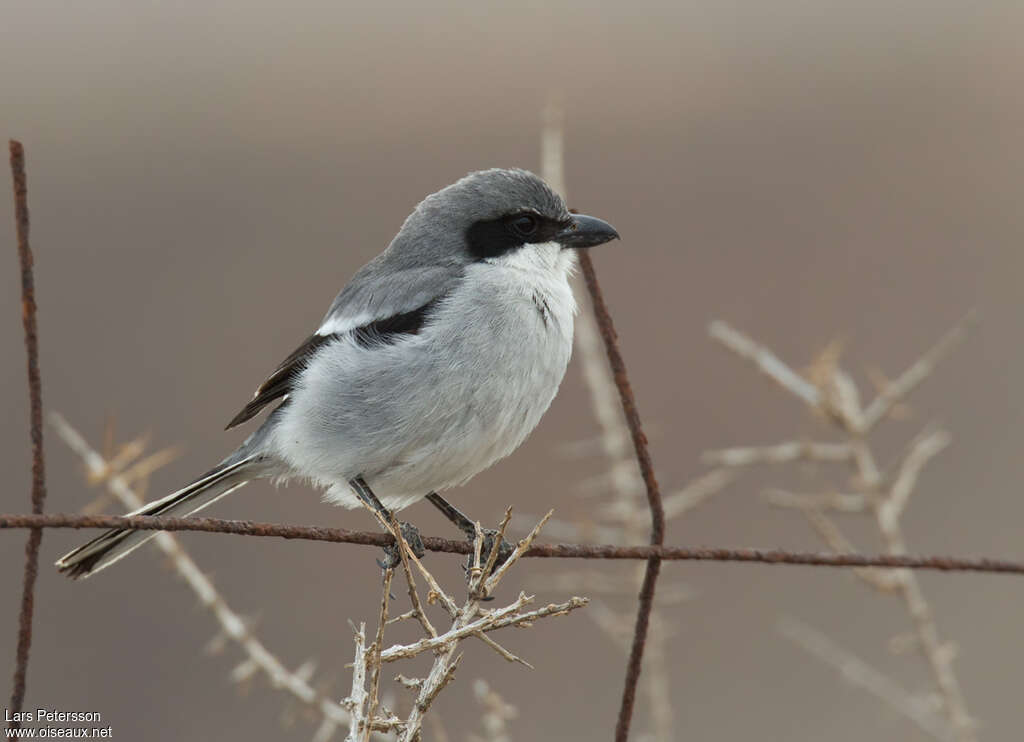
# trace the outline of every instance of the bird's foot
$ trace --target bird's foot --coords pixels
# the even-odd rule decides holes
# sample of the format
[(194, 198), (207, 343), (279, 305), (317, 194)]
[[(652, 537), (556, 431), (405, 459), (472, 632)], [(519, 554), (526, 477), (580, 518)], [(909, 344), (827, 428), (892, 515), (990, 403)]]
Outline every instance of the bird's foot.
[[(499, 532), (493, 529), (483, 529), (484, 536), (481, 551), (481, 566), (485, 568)], [(511, 556), (516, 548), (502, 537), (492, 570), (497, 569)], [(464, 568), (467, 576), (467, 580), (471, 579), (475, 555), (471, 553)], [(489, 577), (486, 573), (483, 578)]]
[[(400, 521), (399, 525), (402, 536), (410, 548), (413, 554), (418, 558), (422, 558), (426, 551), (418, 528), (410, 523)], [(384, 547), (385, 559), (377, 561), (382, 570), (393, 569), (402, 563), (399, 543), (395, 543)]]

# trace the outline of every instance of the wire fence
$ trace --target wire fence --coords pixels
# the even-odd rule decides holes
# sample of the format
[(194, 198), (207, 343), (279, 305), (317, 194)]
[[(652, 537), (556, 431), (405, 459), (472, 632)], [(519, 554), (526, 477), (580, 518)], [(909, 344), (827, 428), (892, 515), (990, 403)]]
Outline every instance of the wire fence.
[[(524, 558), (691, 561), (733, 562), (772, 565), (856, 568), (910, 569), (946, 572), (966, 572), (1024, 574), (1024, 562), (983, 557), (964, 557), (933, 555), (868, 554), (803, 551), (769, 548), (651, 545), (625, 546), (612, 544), (538, 543), (522, 554)], [(0, 514), (0, 530), (53, 528), (70, 529), (96, 528), (100, 529), (121, 528), (144, 530), (201, 532), (386, 547), (394, 545), (394, 537), (387, 533), (346, 530), (341, 528), (220, 519), (195, 516), (181, 517), (159, 516), (119, 516), (52, 513), (48, 514)], [(474, 551), (470, 542), (423, 535), (422, 540), (426, 551), (467, 555)]]
[[(977, 557), (805, 552), (774, 549), (664, 546), (665, 514), (652, 460), (612, 320), (604, 301), (593, 263), (584, 251), (579, 258), (631, 436), (651, 512), (650, 544), (630, 546), (574, 543), (534, 544), (521, 556), (545, 558), (647, 560), (647, 567), (637, 601), (637, 612), (615, 733), (616, 742), (627, 741), (658, 577), (662, 561), (706, 561), (849, 568), (877, 568), (1024, 574), (1024, 562)], [(29, 529), (10, 715), (9, 729), (19, 727), (18, 713), (23, 707), (31, 645), (33, 608), (40, 542), (43, 528), (124, 528), (165, 531), (193, 531), (319, 541), (381, 547), (395, 543), (392, 534), (352, 531), (344, 529), (193, 517), (174, 517), (44, 514), (45, 484), (42, 410), (32, 257), (29, 245), (29, 221), (24, 149), (19, 141), (9, 142), (14, 191), (17, 244), (21, 272), (23, 317), (28, 365), (32, 467), (32, 514), (0, 514), (0, 529)], [(880, 394), (877, 406), (869, 407), (862, 421), (865, 429), (878, 420), (921, 379), (923, 370), (909, 379), (898, 380)], [(424, 548), (433, 551), (470, 555), (475, 547), (469, 542), (424, 536)], [(750, 350), (750, 358), (771, 376), (771, 359)], [(802, 379), (794, 379), (807, 394), (818, 394), (815, 387)]]

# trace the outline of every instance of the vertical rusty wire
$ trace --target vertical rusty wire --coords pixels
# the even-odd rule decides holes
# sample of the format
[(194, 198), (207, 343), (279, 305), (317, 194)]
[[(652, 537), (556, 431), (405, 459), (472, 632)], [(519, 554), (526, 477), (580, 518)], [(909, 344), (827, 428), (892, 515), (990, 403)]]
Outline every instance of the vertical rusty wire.
[[(593, 264), (587, 252), (582, 249), (579, 253), (583, 276), (592, 300), (593, 308), (606, 350), (616, 386), (619, 392), (626, 420), (631, 434), (651, 513), (652, 525), (650, 544), (659, 546), (664, 543), (665, 519), (660, 490), (655, 476), (647, 442), (611, 317), (605, 304)], [(662, 560), (659, 556), (652, 556), (648, 561), (638, 600), (638, 610), (633, 639), (627, 666), (624, 688), (615, 734), (615, 742), (627, 742), (654, 598), (656, 584)]]
[[(43, 449), (43, 427), (35, 296), (32, 254), (29, 245), (29, 219), (24, 149), (21, 143), (11, 139), (9, 143), (10, 162), (13, 183), (18, 256), (21, 270), (22, 310), (25, 339), (30, 400), (30, 429), (32, 452), (32, 485), (31, 496), (33, 513), (41, 514), (46, 494)], [(34, 592), (37, 576), (39, 551), (43, 529), (35, 528), (30, 531), (26, 547), (26, 555), (13, 688), (9, 710), (12, 717), (23, 707), (26, 685), (26, 676), (32, 637), (32, 624), (34, 605)], [(11, 721), (8, 728), (20, 728), (20, 721)]]

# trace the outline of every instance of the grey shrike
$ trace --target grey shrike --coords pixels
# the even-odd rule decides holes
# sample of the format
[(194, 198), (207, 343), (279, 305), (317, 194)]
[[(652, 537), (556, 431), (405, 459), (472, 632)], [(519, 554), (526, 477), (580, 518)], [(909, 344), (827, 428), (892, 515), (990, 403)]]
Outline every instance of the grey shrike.
[[(555, 396), (571, 355), (575, 302), (568, 280), (577, 260), (573, 249), (600, 245), (620, 236), (607, 222), (568, 211), (562, 198), (533, 173), (516, 169), (493, 169), (473, 173), (424, 199), (409, 216), (388, 248), (360, 269), (333, 302), (319, 328), (279, 365), (227, 427), (243, 424), (273, 402), (277, 405), (258, 429), (218, 465), (187, 486), (130, 514), (183, 516), (195, 513), (253, 479), (305, 480), (325, 490), (324, 498), (349, 509), (365, 502), (385, 516), (425, 497), (471, 537), (473, 523), (436, 493), (464, 483), (517, 448), (537, 424)], [(152, 531), (115, 530), (108, 531), (58, 560), (57, 568), (71, 577), (84, 577), (110, 565), (155, 535)]]

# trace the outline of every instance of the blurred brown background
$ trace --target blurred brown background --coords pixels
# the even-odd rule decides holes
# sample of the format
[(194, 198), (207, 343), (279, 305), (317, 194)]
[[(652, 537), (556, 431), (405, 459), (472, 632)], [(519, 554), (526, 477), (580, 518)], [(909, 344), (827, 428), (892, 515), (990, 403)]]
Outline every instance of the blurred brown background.
[[(701, 472), (702, 449), (833, 434), (790, 399), (707, 339), (706, 322), (723, 317), (801, 367), (836, 336), (863, 388), (871, 364), (894, 376), (971, 306), (982, 312), (981, 326), (912, 400), (913, 419), (886, 424), (878, 443), (885, 462), (929, 419), (953, 431), (954, 443), (925, 473), (904, 522), (914, 551), (1022, 556), (1024, 357), (1020, 342), (1022, 252), (1024, 7), (1015, 2), (802, 3), (780, 2), (440, 4), (399, 3), (386, 6), (216, 2), (190, 5), (101, 1), (8, 3), (0, 29), (0, 133), (26, 143), (37, 272), (45, 407), (62, 412), (98, 445), (107, 414), (123, 438), (151, 430), (156, 444), (186, 444), (186, 454), (154, 477), (150, 495), (167, 492), (216, 461), (242, 437), (220, 430), (267, 372), (311, 329), (350, 273), (385, 246), (416, 201), (474, 168), (537, 165), (540, 112), (550, 89), (564, 90), (571, 205), (614, 222), (625, 239), (595, 253), (666, 490)], [(673, 620), (672, 689), (679, 740), (917, 740), (925, 737), (902, 718), (777, 635), (777, 616), (798, 616), (912, 688), (931, 682), (922, 662), (888, 655), (885, 642), (910, 627), (903, 607), (839, 571), (743, 565), (671, 564), (664, 579), (688, 584), (698, 597), (666, 614)], [(228, 679), (239, 653), (204, 655), (214, 623), (151, 550), (86, 583), (68, 583), (48, 566), (83, 534), (49, 531), (44, 537), (27, 705), (101, 712), (119, 740), (311, 738), (309, 723), (280, 727), (288, 700), (258, 681), (245, 696)], [(347, 618), (373, 620), (380, 574), (364, 548), (192, 534), (182, 540), (236, 608), (257, 620), (259, 633), (291, 668), (312, 656), (344, 696), (352, 647)], [(455, 687), (442, 694), (437, 708), (454, 740), (479, 727), (469, 680), (483, 676), (521, 711), (514, 739), (610, 739), (625, 656), (585, 615), (578, 613), (505, 638), (538, 668), (532, 673), (470, 643)], [(956, 670), (985, 741), (1019, 738), (1024, 582), (1008, 577), (927, 574), (921, 578), (943, 634), (961, 648)], [(506, 505), (578, 519), (593, 505), (576, 487), (603, 462), (566, 456), (562, 445), (597, 432), (575, 363), (548, 417), (519, 453), (452, 495), (475, 516), (494, 523)], [(670, 543), (819, 547), (800, 515), (770, 509), (755, 497), (764, 487), (799, 483), (798, 470), (761, 469), (669, 529)], [(0, 292), (3, 512), (28, 511), (27, 403), (10, 198), (1, 198), (2, 286)], [(323, 506), (311, 491), (258, 484), (216, 506), (210, 515), (370, 528), (368, 516)], [(12, 667), (25, 533), (0, 534), (0, 668)], [(77, 459), (49, 432), (47, 510), (73, 512), (90, 500)], [(531, 562), (504, 584), (509, 595), (544, 573), (572, 565)], [(422, 504), (406, 512), (429, 533), (448, 533), (437, 515)], [(459, 576), (456, 558), (436, 555), (429, 560), (450, 582)], [(880, 548), (865, 528), (859, 546)], [(641, 705), (635, 729), (648, 727)]]

